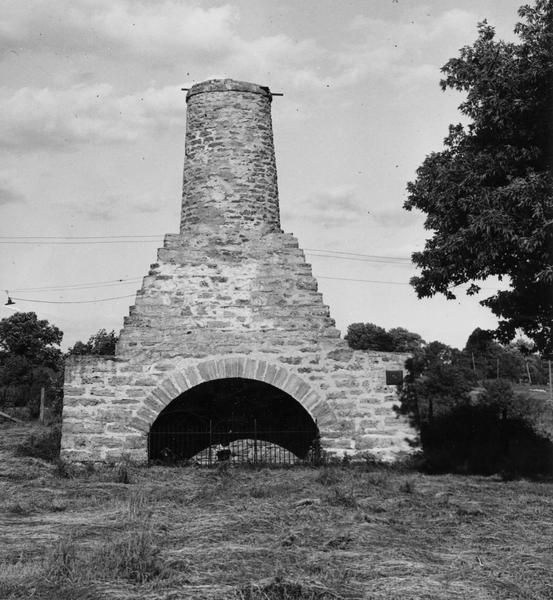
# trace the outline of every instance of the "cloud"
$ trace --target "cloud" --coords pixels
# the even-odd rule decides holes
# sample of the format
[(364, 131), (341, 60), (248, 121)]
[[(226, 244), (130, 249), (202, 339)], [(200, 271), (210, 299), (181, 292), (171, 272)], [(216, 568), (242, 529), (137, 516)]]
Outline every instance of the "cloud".
[(412, 15), (398, 21), (389, 21), (364, 15), (358, 15), (349, 23), (350, 39), (343, 47), (338, 49), (334, 58), (334, 70), (319, 84), (334, 87), (344, 87), (355, 86), (367, 80), (387, 80), (397, 87), (411, 86), (431, 80), (438, 81), (440, 68), (447, 59), (456, 53), (458, 48), (467, 42), (467, 31), (476, 31), (477, 16), (469, 11), (454, 9), (444, 12), (436, 17), (430, 16), (424, 8), (417, 8)]
[(0, 176), (0, 206), (11, 204), (16, 204), (26, 202), (25, 196), (18, 190), (14, 187), (12, 183), (8, 181), (4, 176)]
[(416, 226), (421, 224), (424, 220), (424, 216), (420, 213), (409, 212), (398, 208), (399, 209), (377, 210), (370, 210), (370, 219), (379, 225), (385, 228), (403, 228)]
[(166, 53), (171, 50), (185, 49), (208, 53), (214, 51), (225, 52), (221, 43), (232, 38), (230, 28), (234, 19), (234, 10), (228, 5), (205, 9), (181, 1), (145, 2), (126, 0), (113, 1), (99, 0), (59, 0), (53, 3), (48, 0), (36, 0), (32, 3), (23, 3), (18, 0), (8, 0), (3, 3), (3, 18), (0, 27), (0, 48), (7, 49), (16, 48), (25, 51), (95, 52), (125, 52), (138, 55)]
[(159, 212), (159, 202), (154, 201), (151, 196), (145, 194), (141, 195), (133, 195), (124, 192), (122, 193), (110, 193), (105, 197), (96, 199), (92, 202), (81, 204), (75, 207), (77, 211), (89, 219), (96, 221), (102, 221), (106, 222), (123, 217), (129, 214), (138, 215), (151, 215)]
[(24, 87), (14, 92), (0, 88), (0, 146), (28, 150), (48, 148), (67, 150), (81, 143), (130, 142), (148, 132), (183, 126), (185, 117), (181, 92), (175, 87), (151, 88), (133, 94), (118, 96), (110, 84), (98, 84), (93, 86), (77, 85), (66, 89), (36, 88)]
[(283, 211), (283, 219), (288, 220), (302, 220), (307, 219), (312, 223), (320, 224), (326, 227), (338, 227), (356, 222), (367, 214), (367, 210), (357, 196), (356, 187), (345, 185), (329, 189), (315, 191), (294, 206), (284, 206)]
[(237, 8), (226, 4), (209, 8), (180, 0), (166, 0), (155, 2), (135, 0), (35, 0), (32, 4), (15, 0), (4, 0), (0, 30), (0, 47), (8, 58), (11, 51), (40, 54), (50, 52), (57, 56), (94, 55), (111, 64), (131, 61), (150, 68), (154, 79), (159, 72), (159, 65), (174, 72), (185, 65), (185, 70), (191, 73), (189, 82), (215, 77), (236, 77), (307, 92), (327, 88), (338, 89), (349, 88), (370, 81), (386, 80), (399, 87), (438, 78), (438, 69), (466, 40), (466, 31), (475, 30), (477, 15), (461, 9), (447, 10), (435, 17), (428, 15), (424, 7), (413, 8), (409, 16), (405, 11), (402, 20), (385, 20), (363, 14), (341, 25), (345, 32), (335, 47), (323, 46), (315, 39), (294, 39), (283, 33), (253, 36), (240, 33), (241, 16)]
[[(0, 90), (0, 146), (25, 150), (57, 149), (68, 150), (80, 144), (129, 143), (144, 135), (157, 135), (167, 129), (184, 126), (185, 112), (182, 94), (176, 85), (164, 87), (154, 81), (165, 66), (173, 82), (182, 64), (194, 65), (189, 83), (201, 73), (202, 80), (212, 77), (233, 77), (270, 84), (275, 91), (291, 91), (287, 108), (290, 118), (302, 118), (316, 111), (318, 103), (328, 103), (328, 97), (314, 93), (321, 89), (356, 91), (363, 85), (385, 85), (394, 98), (409, 101), (410, 90), (431, 80), (438, 82), (440, 66), (466, 38), (466, 31), (475, 25), (476, 17), (472, 13), (458, 9), (446, 11), (436, 17), (430, 17), (420, 7), (402, 21), (389, 21), (361, 15), (343, 26), (348, 33), (336, 47), (323, 47), (314, 39), (293, 39), (284, 33), (247, 38), (239, 33), (240, 15), (237, 9), (229, 5), (207, 8), (176, 0), (167, 0), (155, 3), (137, 0), (61, 0), (55, 3), (37, 0), (31, 4), (17, 0), (6, 0), (0, 30), (0, 48), (15, 49), (39, 60), (46, 51), (55, 56), (94, 55), (101, 61), (92, 65), (75, 61), (79, 66), (63, 84)], [(122, 70), (139, 72), (153, 82), (147, 89), (122, 88), (130, 82)], [(105, 83), (94, 82), (94, 68), (106, 73)], [(445, 57), (436, 54), (435, 47), (447, 48)], [(304, 109), (308, 98), (309, 110)]]
[(181, 64), (195, 65), (197, 73), (201, 68), (202, 78), (235, 76), (238, 72), (242, 78), (251, 77), (262, 82), (271, 74), (284, 82), (289, 82), (290, 71), (309, 63), (323, 52), (313, 40), (295, 40), (284, 34), (255, 37), (248, 39), (238, 34), (239, 13), (234, 7), (227, 5), (205, 8), (179, 0), (167, 0), (160, 2), (85, 0), (60, 0), (56, 2), (37, 0), (32, 5), (15, 0), (7, 0), (0, 29), (0, 47), (6, 57), (14, 50), (31, 53), (49, 52), (60, 55), (83, 54), (94, 54), (111, 61), (131, 60), (159, 64), (172, 69)]
[(159, 65), (174, 71), (181, 62), (190, 73), (191, 83), (197, 75), (203, 80), (212, 77), (235, 77), (305, 91), (328, 87), (339, 88), (354, 85), (376, 71), (385, 71), (393, 61), (386, 33), (398, 28), (397, 24), (367, 18), (355, 33), (366, 39), (356, 45), (348, 42), (337, 48), (324, 47), (314, 39), (295, 39), (283, 33), (269, 35), (247, 36), (240, 33), (240, 15), (237, 9), (228, 5), (204, 8), (182, 1), (145, 2), (126, 0), (60, 0), (54, 3), (43, 0), (35, 0), (32, 6), (19, 0), (7, 0), (0, 29), (0, 48), (8, 58), (11, 51), (39, 54), (47, 52), (65, 56), (77, 54), (98, 56), (111, 63), (130, 61), (140, 62), (141, 67)]

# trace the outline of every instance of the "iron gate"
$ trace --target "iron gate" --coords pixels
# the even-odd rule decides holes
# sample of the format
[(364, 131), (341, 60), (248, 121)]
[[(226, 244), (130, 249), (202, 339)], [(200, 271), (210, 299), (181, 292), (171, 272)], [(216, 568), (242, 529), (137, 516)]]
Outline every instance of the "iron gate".
[(277, 430), (269, 429), (265, 426), (258, 430), (257, 418), (245, 423), (222, 421), (217, 422), (210, 420), (198, 426), (197, 421), (194, 428), (179, 427), (180, 422), (150, 430), (148, 437), (148, 456), (153, 461), (170, 464), (191, 463), (208, 466), (225, 461), (236, 463), (287, 465), (313, 460), (318, 450), (318, 439), (316, 426), (312, 429), (295, 429)]

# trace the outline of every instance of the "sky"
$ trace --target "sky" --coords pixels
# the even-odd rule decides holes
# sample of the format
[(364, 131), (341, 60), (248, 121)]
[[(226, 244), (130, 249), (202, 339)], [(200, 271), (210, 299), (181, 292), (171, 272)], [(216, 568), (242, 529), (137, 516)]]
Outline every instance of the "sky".
[(495, 327), (495, 317), (477, 301), (494, 292), (498, 282), (487, 281), (479, 297), (418, 299), (407, 281), (417, 272), (409, 260), (411, 252), (422, 249), (431, 232), (424, 230), (424, 214), (403, 210), (407, 186), (428, 153), (440, 150), (449, 124), (463, 121), (457, 107), (464, 98), (458, 93), (439, 89), (440, 67), (476, 39), (477, 23), (487, 18), (501, 39), (513, 40), (519, 0), (301, 0), (240, 0), (232, 2), (172, 0), (2, 0), (0, 31), (0, 288), (19, 300), (12, 306), (0, 305), (0, 319), (19, 311), (31, 311), (63, 329), (65, 348), (103, 328), (119, 330), (165, 233), (178, 233), (186, 114), (184, 87), (212, 78), (230, 78), (258, 83), (284, 95), (272, 101), (282, 229), (296, 235), (319, 282), (319, 288), (343, 334), (352, 322), (371, 322), (387, 328), (400, 326), (419, 333), (427, 341), (437, 340), (462, 348), (473, 329)]

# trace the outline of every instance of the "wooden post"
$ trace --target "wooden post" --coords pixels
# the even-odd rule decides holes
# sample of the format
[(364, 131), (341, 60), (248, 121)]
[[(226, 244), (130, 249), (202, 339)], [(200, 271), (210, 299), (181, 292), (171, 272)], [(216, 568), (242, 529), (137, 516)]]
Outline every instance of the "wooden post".
[(40, 397), (40, 402), (39, 423), (44, 424), (45, 402), (45, 388), (41, 386)]
[(258, 420), (254, 419), (254, 463), (257, 463), (257, 421)]
[(548, 360), (549, 368), (549, 398), (553, 403), (553, 381), (551, 381), (551, 360)]
[(213, 445), (212, 425), (212, 421), (210, 418), (209, 425), (209, 446), (208, 461), (208, 465), (211, 466), (212, 464), (213, 458), (212, 443)]

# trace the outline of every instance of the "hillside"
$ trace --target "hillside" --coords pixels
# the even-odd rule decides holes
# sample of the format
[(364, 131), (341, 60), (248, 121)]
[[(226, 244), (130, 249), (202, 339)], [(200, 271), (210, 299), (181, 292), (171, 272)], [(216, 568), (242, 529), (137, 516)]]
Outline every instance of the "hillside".
[(1, 534), (0, 555), (0, 599), (176, 600), (181, 598), (255, 600), (368, 598), (375, 599), (549, 599), (553, 597), (553, 484), (548, 482), (504, 481), (494, 477), (434, 476), (364, 467), (340, 467), (273, 469), (222, 468), (210, 469), (117, 466), (70, 475), (63, 466), (14, 454), (17, 446), (30, 432), (31, 426), (1, 425), (0, 489)]

